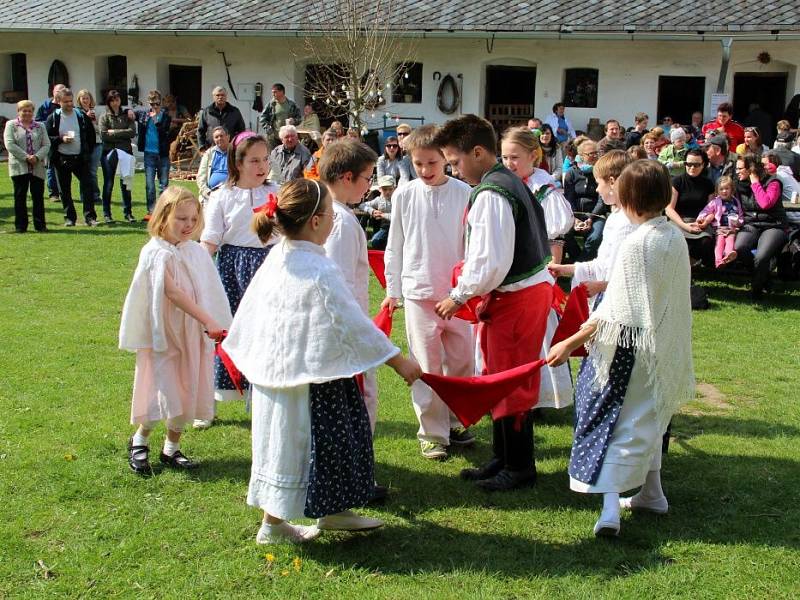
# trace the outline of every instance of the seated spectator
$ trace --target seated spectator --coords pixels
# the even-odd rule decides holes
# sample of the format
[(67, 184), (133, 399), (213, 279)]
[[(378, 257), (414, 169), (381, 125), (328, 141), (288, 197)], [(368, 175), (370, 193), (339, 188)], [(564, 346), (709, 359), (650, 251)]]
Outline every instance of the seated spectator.
[(301, 130), (320, 133), (321, 127), (318, 115), (314, 111), (313, 107), (309, 104), (306, 104), (303, 109), (303, 118), (298, 128)]
[(781, 137), (784, 141), (793, 142), (795, 138), (791, 131), (791, 126), (788, 120), (783, 119), (779, 121), (776, 126), (777, 131), (776, 138), (776, 143)]
[(309, 150), (300, 143), (296, 128), (292, 125), (284, 125), (279, 131), (280, 144), (271, 151), (269, 160), (272, 168), (271, 173), (271, 181), (279, 185), (292, 180), (303, 177), (304, 171), (310, 169), (313, 164), (313, 158)]
[(320, 148), (312, 155), (313, 160), (310, 166), (304, 170), (304, 177), (310, 179), (319, 180), (319, 175), (318, 166), (326, 148), (331, 144), (335, 142), (339, 139), (334, 131), (329, 128), (322, 136)]
[(395, 136), (388, 136), (385, 141), (383, 154), (378, 158), (377, 165), (377, 175), (379, 179), (384, 176), (393, 176), (396, 185), (400, 178), (400, 174), (401, 156), (398, 138)]
[(642, 160), (649, 159), (646, 150), (640, 145), (635, 145), (637, 146), (632, 146), (626, 150), (629, 157), (633, 160)]
[(691, 117), (691, 123), (684, 128), (688, 137), (687, 145), (691, 148), (698, 147), (703, 143), (704, 139), (702, 134), (703, 122), (703, 114), (699, 111), (695, 111)]
[(643, 112), (638, 112), (634, 117), (634, 126), (628, 130), (625, 136), (625, 149), (640, 145), (642, 137), (648, 132), (647, 125), (648, 127), (649, 116)]
[(773, 150), (769, 150), (761, 156), (761, 160), (768, 174), (776, 176), (782, 184), (782, 200), (786, 202), (791, 202), (793, 198), (800, 194), (800, 183), (794, 176), (790, 167), (782, 164), (780, 156)]
[(668, 168), (671, 178), (685, 173), (684, 163), (688, 149), (686, 145), (686, 133), (681, 127), (671, 129), (670, 134), (671, 143), (662, 149), (657, 159)]
[(769, 291), (770, 264), (772, 259), (780, 253), (788, 241), (785, 229), (787, 223), (785, 210), (781, 201), (782, 187), (780, 180), (774, 175), (769, 175), (765, 170), (763, 164), (753, 155), (747, 154), (737, 159), (736, 168), (738, 180), (738, 193), (744, 212), (744, 225), (737, 235), (735, 246), (739, 261), (753, 268), (751, 293), (754, 300), (760, 300), (765, 290)]
[[(110, 90), (106, 97), (106, 111), (100, 119), (100, 135), (102, 142), (102, 150), (101, 163), (104, 181), (102, 196), (102, 201), (104, 220), (108, 223), (113, 222), (111, 206), (111, 199), (115, 178), (120, 170), (119, 175), (124, 217), (127, 222), (135, 222), (132, 212), (131, 181), (130, 175), (135, 169), (135, 160), (133, 155), (132, 140), (136, 134), (136, 124), (121, 107), (121, 98), (117, 90)], [(125, 171), (119, 169), (120, 163), (120, 155), (128, 164), (129, 168)]]
[(148, 94), (149, 111), (140, 109), (135, 111), (136, 119), (138, 126), (138, 134), (137, 147), (144, 155), (146, 198), (147, 212), (143, 220), (149, 221), (156, 202), (156, 196), (155, 181), (157, 176), (161, 194), (168, 187), (170, 168), (168, 134), (170, 123), (170, 117), (162, 106), (162, 96), (158, 90), (151, 90)]
[(598, 156), (602, 156), (608, 151), (617, 149), (621, 150), (625, 150), (625, 143), (622, 137), (620, 123), (614, 119), (609, 119), (605, 125), (605, 135), (597, 144)]
[(85, 223), (90, 226), (97, 226), (94, 198), (88, 168), (95, 145), (96, 133), (90, 120), (80, 110), (75, 110), (73, 92), (68, 88), (63, 88), (58, 98), (60, 108), (54, 111), (48, 118), (46, 125), (51, 147), (50, 152), (50, 159), (56, 170), (65, 218), (65, 227), (75, 226), (77, 216), (72, 198), (71, 185), (73, 175), (78, 179)]
[(697, 218), (714, 194), (715, 185), (708, 177), (704, 176), (704, 170), (708, 163), (708, 158), (700, 149), (691, 149), (686, 153), (685, 160), (686, 172), (672, 178), (672, 200), (665, 210), (665, 214), (674, 224), (680, 228), (687, 239), (690, 256), (697, 261), (701, 260), (710, 266), (714, 263), (713, 253), (714, 242), (709, 224), (697, 222)]
[(412, 163), (410, 155), (405, 152), (403, 147), (406, 140), (411, 133), (412, 129), (411, 126), (405, 123), (400, 123), (396, 128), (397, 135), (399, 142), (402, 156), (400, 166), (400, 177), (398, 181), (398, 185), (408, 182), (417, 178), (415, 170)]
[(538, 118), (535, 117), (528, 120), (527, 127), (536, 135), (540, 135), (542, 130), (543, 122)]
[(562, 102), (556, 102), (552, 108), (552, 113), (545, 121), (551, 128), (555, 134), (557, 142), (561, 144), (577, 137), (575, 130), (565, 113), (565, 104)]
[(198, 169), (196, 180), (201, 204), (205, 206), (212, 191), (216, 189), (228, 179), (228, 152), (230, 137), (224, 127), (218, 126), (212, 130), (212, 138), (215, 144), (203, 154)]
[(379, 250), (384, 250), (387, 244), (391, 218), (392, 206), (392, 195), (395, 189), (395, 179), (390, 175), (378, 176), (378, 184), (380, 191), (380, 195), (376, 198), (363, 203), (358, 207), (368, 214), (371, 219), (376, 220), (379, 224), (370, 240), (370, 245), (372, 249)]
[(331, 123), (329, 129), (331, 130), (336, 134), (337, 138), (345, 137), (346, 132), (343, 125), (340, 121), (336, 120)]
[(580, 135), (579, 136), (563, 145), (564, 151), (564, 161), (562, 167), (562, 179), (566, 174), (576, 163), (578, 155), (578, 148), (584, 141), (591, 140), (587, 135)]
[(580, 142), (577, 148), (578, 153), (576, 162), (566, 173), (564, 179), (564, 195), (571, 206), (576, 216), (574, 232), (587, 234), (582, 251), (578, 246), (573, 232), (566, 236), (566, 251), (574, 261), (581, 261), (590, 260), (596, 256), (597, 249), (602, 240), (602, 233), (609, 207), (603, 203), (597, 191), (597, 183), (593, 174), (593, 166), (598, 157), (597, 144), (593, 141), (587, 138)]
[(705, 149), (705, 153), (708, 159), (707, 166), (707, 176), (716, 187), (717, 180), (722, 176), (735, 177), (735, 155), (729, 155), (728, 149), (727, 138), (723, 135), (717, 135), (706, 138)]
[[(46, 100), (41, 104), (36, 112), (35, 121), (45, 124), (48, 118), (56, 109), (60, 108), (57, 97), (66, 86), (60, 83), (54, 85), (51, 92), (52, 98)], [(47, 166), (47, 182), (50, 200), (56, 201), (60, 201), (60, 193), (55, 168), (52, 163)]]
[(662, 126), (658, 126), (651, 129), (650, 133), (655, 141), (654, 150), (656, 155), (660, 153), (663, 148), (669, 144), (669, 139), (667, 136), (666, 130)]
[(347, 137), (353, 139), (357, 141), (363, 141), (362, 138), (360, 131), (356, 128), (354, 127), (350, 127), (347, 131)]
[(654, 128), (654, 130), (646, 134), (642, 137), (641, 146), (644, 149), (647, 159), (657, 160), (659, 155), (657, 147), (661, 139), (661, 135), (654, 131), (660, 128)]
[(203, 150), (213, 146), (212, 132), (215, 127), (220, 126), (224, 127), (231, 139), (246, 129), (245, 122), (239, 109), (228, 102), (227, 89), (217, 86), (212, 91), (213, 102), (200, 113), (197, 132), (199, 145)]
[(558, 184), (563, 185), (563, 171), (564, 157), (562, 148), (556, 141), (551, 127), (547, 124), (543, 124), (541, 128), (541, 133), (539, 137), (539, 141), (543, 155), (543, 159), (540, 167), (548, 172)]
[(718, 133), (724, 133), (728, 140), (728, 148), (736, 148), (744, 142), (744, 132), (743, 127), (732, 119), (733, 111), (733, 105), (727, 102), (720, 104), (717, 110), (717, 116), (715, 120), (707, 123), (703, 126), (702, 134), (705, 139), (712, 137)]
[(661, 120), (660, 128), (664, 136), (668, 136), (670, 131), (674, 124), (671, 116), (665, 114)]
[(86, 89), (81, 89), (76, 96), (77, 109), (81, 111), (90, 121), (95, 131), (95, 144), (87, 168), (88, 174), (91, 181), (91, 187), (95, 206), (100, 203), (101, 199), (98, 181), (98, 171), (102, 150), (102, 146), (100, 138), (99, 124), (98, 117), (95, 111), (95, 101), (93, 95)]
[(781, 164), (791, 167), (794, 178), (800, 180), (800, 149), (796, 150), (791, 148), (791, 143), (794, 138), (792, 132), (784, 132), (778, 136), (774, 145), (774, 151), (781, 159)]
[(769, 150), (768, 146), (762, 143), (760, 130), (756, 127), (744, 127), (744, 142), (738, 145), (735, 151), (737, 155), (742, 156), (748, 153), (753, 154), (759, 157), (765, 152)]
[(28, 100), (23, 100), (17, 103), (17, 118), (6, 122), (3, 139), (8, 155), (8, 171), (13, 184), (15, 225), (15, 233), (25, 233), (28, 228), (27, 194), (30, 189), (34, 229), (39, 232), (47, 232), (44, 204), (44, 182), (46, 175), (46, 166), (50, 148), (50, 141), (44, 125), (34, 120), (34, 104)]

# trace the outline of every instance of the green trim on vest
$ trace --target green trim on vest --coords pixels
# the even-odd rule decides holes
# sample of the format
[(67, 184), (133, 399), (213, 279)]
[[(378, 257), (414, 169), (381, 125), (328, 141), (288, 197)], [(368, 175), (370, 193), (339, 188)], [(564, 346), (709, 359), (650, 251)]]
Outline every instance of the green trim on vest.
[(483, 191), (493, 191), (503, 196), (509, 201), (515, 221), (518, 215), (519, 208), (518, 203), (519, 201), (513, 193), (503, 187), (490, 183), (481, 183), (474, 188), (470, 196), (469, 203), (470, 208), (471, 208), (478, 194)]

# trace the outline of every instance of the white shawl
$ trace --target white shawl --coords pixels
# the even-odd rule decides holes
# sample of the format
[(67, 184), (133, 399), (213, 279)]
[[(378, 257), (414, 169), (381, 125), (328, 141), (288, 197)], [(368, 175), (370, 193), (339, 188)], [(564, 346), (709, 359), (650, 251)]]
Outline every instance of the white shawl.
[(351, 377), (378, 366), (397, 354), (399, 350), (377, 328), (360, 307), (347, 285), (341, 271), (333, 261), (325, 256), (325, 249), (315, 243), (285, 239), (275, 246), (252, 280), (238, 308), (223, 348), (250, 382), (264, 387), (285, 388)]
[(681, 232), (664, 217), (657, 217), (641, 225), (623, 241), (602, 302), (587, 322), (596, 324), (597, 330), (588, 346), (590, 360), (594, 361), (596, 374), (595, 386), (602, 387), (608, 381), (610, 364), (617, 346), (636, 349), (636, 361), (643, 361), (648, 373), (648, 382), (653, 388), (659, 422), (664, 426), (681, 405), (693, 398), (695, 385), (692, 357), (691, 336), (690, 272), (687, 245)]
[[(232, 320), (229, 303), (215, 266), (207, 251), (195, 241), (188, 241), (175, 245), (154, 236), (141, 250), (137, 267), (123, 307), (119, 335), (119, 348), (132, 351), (149, 348), (157, 352), (164, 352), (167, 347), (164, 324), (164, 274), (169, 261), (178, 261), (184, 264), (191, 279), (198, 303), (222, 328), (227, 328)], [(214, 343), (209, 339), (208, 344)]]

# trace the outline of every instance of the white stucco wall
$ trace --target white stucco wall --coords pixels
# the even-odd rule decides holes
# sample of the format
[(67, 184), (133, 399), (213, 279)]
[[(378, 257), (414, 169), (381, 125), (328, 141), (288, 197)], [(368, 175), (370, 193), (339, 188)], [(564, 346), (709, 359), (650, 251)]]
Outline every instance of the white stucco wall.
[[(448, 118), (436, 108), (436, 94), (439, 83), (433, 80), (433, 72), (464, 74), (462, 112), (484, 113), (485, 65), (528, 65), (537, 67), (535, 113), (544, 118), (562, 94), (564, 68), (590, 67), (599, 69), (598, 107), (589, 109), (568, 108), (568, 113), (577, 128), (585, 128), (589, 118), (617, 118), (630, 125), (633, 113), (642, 110), (656, 118), (658, 75), (705, 76), (706, 84), (705, 114), (710, 111), (711, 93), (715, 91), (721, 58), (720, 42), (513, 40), (497, 39), (490, 54), (485, 39), (439, 39), (419, 40), (415, 59), (423, 64), (423, 103), (388, 105), (377, 112), (373, 125), (383, 124), (379, 117), (385, 112), (407, 116), (424, 116), (427, 122), (440, 122)], [(271, 84), (277, 80), (286, 83), (290, 97), (300, 98), (302, 68), (286, 48), (297, 40), (266, 37), (224, 37), (82, 34), (9, 34), (0, 35), (0, 86), (9, 85), (7, 54), (23, 51), (27, 56), (29, 97), (38, 105), (47, 95), (47, 73), (52, 60), (59, 59), (68, 67), (71, 84), (76, 90), (85, 86), (96, 94), (101, 83), (96, 78), (96, 58), (116, 54), (128, 56), (128, 81), (136, 73), (143, 95), (150, 88), (167, 89), (167, 64), (201, 65), (204, 104), (214, 85), (227, 85), (220, 49), (225, 51), (235, 86), (263, 82), (267, 101)], [(799, 90), (795, 67), (800, 53), (800, 41), (745, 42), (734, 41), (725, 91), (732, 94), (734, 72), (788, 72), (787, 100)], [(235, 103), (254, 127), (258, 117), (251, 109), (252, 97)], [(763, 51), (769, 52), (773, 61), (766, 66), (756, 62), (756, 56)], [(14, 105), (0, 103), (0, 115), (15, 115)]]

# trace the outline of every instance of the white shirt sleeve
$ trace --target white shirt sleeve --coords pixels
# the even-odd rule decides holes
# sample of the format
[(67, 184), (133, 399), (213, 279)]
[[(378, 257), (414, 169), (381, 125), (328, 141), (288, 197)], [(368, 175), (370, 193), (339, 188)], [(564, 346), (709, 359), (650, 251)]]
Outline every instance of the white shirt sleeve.
[(479, 193), (468, 215), (467, 221), (470, 229), (463, 270), (451, 295), (456, 299), (463, 302), (475, 296), (484, 295), (499, 287), (507, 275), (513, 262), (515, 239), (513, 234), (515, 227), (512, 209), (507, 199), (495, 192), (484, 191)]
[(392, 205), (392, 226), (390, 227), (384, 257), (387, 296), (394, 298), (402, 298), (402, 290), (403, 248), (405, 240), (404, 226), (400, 208), (402, 203), (401, 195), (395, 193)]
[(205, 223), (203, 231), (201, 235), (201, 241), (210, 243), (219, 246), (222, 244), (225, 228), (224, 216), (219, 194), (211, 193), (204, 210), (204, 219)]

